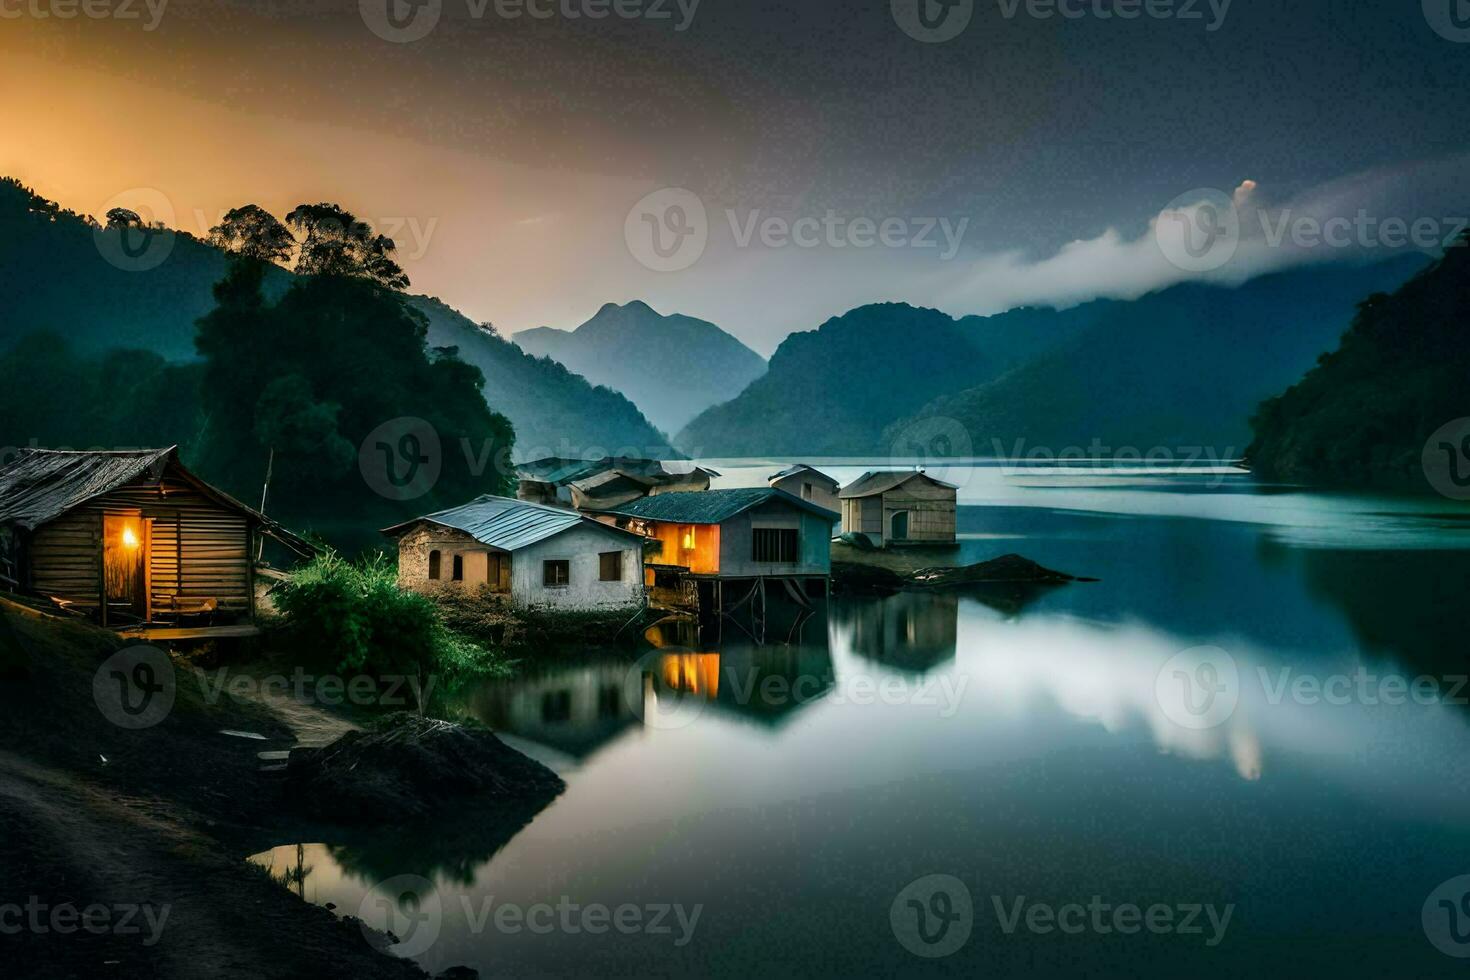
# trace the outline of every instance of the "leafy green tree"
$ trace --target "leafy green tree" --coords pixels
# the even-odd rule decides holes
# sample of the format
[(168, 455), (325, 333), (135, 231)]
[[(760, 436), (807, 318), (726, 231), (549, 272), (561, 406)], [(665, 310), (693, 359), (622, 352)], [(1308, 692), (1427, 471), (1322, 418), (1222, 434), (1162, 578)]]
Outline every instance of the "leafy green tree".
[[(479, 370), (452, 357), (432, 354), (425, 345), (426, 319), (396, 292), (361, 277), (314, 275), (298, 277), (274, 303), (265, 299), (262, 263), (236, 261), (215, 288), (216, 308), (200, 320), (196, 343), (204, 360), (200, 391), (208, 428), (200, 450), (201, 470), (244, 499), (256, 499), (270, 465), (272, 513), (304, 526), (350, 520), (370, 532), (381, 524), (465, 501), (478, 494), (512, 492), (512, 476), (489, 465), (479, 469), (471, 461), (505, 459), (515, 439), (509, 422), (486, 406)], [(357, 463), (360, 447), (382, 425), (406, 418), (423, 419), (440, 438), (439, 477), (425, 495), (406, 500), (388, 500), (365, 479)]]
[(1246, 455), (1258, 472), (1271, 477), (1350, 485), (1378, 485), (1428, 490), (1422, 463), (1425, 443), (1440, 426), (1470, 415), (1470, 235), (1464, 236), (1435, 263), (1391, 294), (1377, 293), (1365, 299), (1336, 350), (1321, 355), (1316, 366), (1291, 388), (1262, 404), (1252, 420), (1255, 438)]

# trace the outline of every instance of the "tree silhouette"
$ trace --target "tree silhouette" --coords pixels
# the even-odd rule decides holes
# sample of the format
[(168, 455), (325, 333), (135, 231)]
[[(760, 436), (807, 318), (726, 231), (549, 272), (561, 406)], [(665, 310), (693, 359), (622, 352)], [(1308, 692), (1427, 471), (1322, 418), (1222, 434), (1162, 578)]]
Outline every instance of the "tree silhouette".
[(280, 264), (285, 262), (297, 245), (289, 229), (267, 211), (255, 204), (248, 204), (229, 210), (219, 224), (211, 229), (207, 240), (210, 244), (250, 259)]
[(355, 277), (369, 279), (391, 289), (401, 290), (409, 286), (409, 279), (393, 257), (397, 245), (391, 238), (374, 232), (369, 224), (334, 203), (300, 204), (286, 216), (286, 223), (302, 236), (296, 271), (303, 274)]

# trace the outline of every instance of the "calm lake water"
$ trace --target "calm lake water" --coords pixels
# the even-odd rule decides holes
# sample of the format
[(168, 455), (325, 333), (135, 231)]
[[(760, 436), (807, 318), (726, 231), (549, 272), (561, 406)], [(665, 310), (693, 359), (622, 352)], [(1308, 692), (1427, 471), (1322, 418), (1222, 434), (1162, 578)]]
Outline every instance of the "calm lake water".
[[(1448, 501), (1264, 488), (1239, 471), (977, 466), (933, 471), (961, 485), (960, 562), (1017, 552), (1054, 568), (1101, 579), (1024, 597), (915, 595), (831, 601), (823, 616), (773, 625), (763, 647), (729, 625), (717, 639), (665, 622), (641, 660), (588, 658), (463, 693), (444, 712), (478, 717), (563, 774), (568, 790), (518, 831), (388, 831), (380, 844), (290, 843), (256, 859), (280, 872), (304, 863), (303, 895), (397, 932), (407, 953), (432, 972), (465, 963), (490, 976), (780, 975), (1237, 976), (1263, 968), (1291, 976), (1463, 975), (1470, 946), (1470, 886), (1445, 881), (1470, 872), (1470, 715), (1465, 622), (1470, 571), (1470, 508)], [(724, 461), (724, 485), (755, 485), (774, 467)], [(828, 467), (844, 483), (863, 467)], [(415, 898), (414, 875), (433, 886)]]

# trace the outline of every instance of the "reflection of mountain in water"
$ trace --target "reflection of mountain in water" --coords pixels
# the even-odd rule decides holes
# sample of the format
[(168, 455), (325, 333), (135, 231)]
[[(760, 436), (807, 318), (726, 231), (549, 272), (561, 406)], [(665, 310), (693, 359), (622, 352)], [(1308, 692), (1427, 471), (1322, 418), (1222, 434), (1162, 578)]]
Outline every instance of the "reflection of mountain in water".
[(835, 685), (835, 673), (828, 645), (826, 615), (820, 611), (802, 618), (789, 633), (795, 642), (758, 645), (742, 634), (734, 639), (728, 631), (716, 648), (708, 639), (710, 628), (701, 629), (690, 619), (672, 618), (656, 623), (644, 636), (660, 653), (645, 662), (644, 697), (679, 702), (682, 698), (698, 699), (697, 708), (711, 707), (737, 718), (772, 727), (784, 724), (802, 708), (825, 696)]
[(902, 592), (882, 599), (834, 599), (831, 603), (831, 615), (838, 628), (849, 633), (851, 646), (856, 655), (888, 666), (919, 673), (925, 672), (944, 662), (953, 661), (956, 655), (958, 598), (955, 594)]
[(1438, 551), (1388, 551), (1299, 549), (1281, 548), (1289, 556), (1299, 556), (1311, 594), (1327, 599), (1339, 607), (1362, 648), (1367, 652), (1392, 653), (1417, 669), (1435, 673), (1464, 673), (1466, 629), (1465, 588), (1470, 579), (1470, 550)]

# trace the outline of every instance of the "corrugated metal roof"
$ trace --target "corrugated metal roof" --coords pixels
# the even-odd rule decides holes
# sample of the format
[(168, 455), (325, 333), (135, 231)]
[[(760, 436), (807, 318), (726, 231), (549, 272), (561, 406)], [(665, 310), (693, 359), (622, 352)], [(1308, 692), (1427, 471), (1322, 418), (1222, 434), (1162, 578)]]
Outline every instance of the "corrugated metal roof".
[(152, 468), (160, 475), (173, 451), (173, 447), (164, 449), (103, 452), (90, 452), (29, 449), (21, 450), (12, 462), (0, 469), (0, 521), (32, 529), (53, 519), (92, 498), (128, 483)]
[(834, 521), (839, 520), (839, 515), (788, 493), (768, 487), (661, 493), (607, 509), (607, 514), (674, 523), (718, 524), (744, 511), (770, 501), (779, 501)]
[(574, 511), (495, 495), (482, 495), (469, 503), (428, 515), (384, 529), (383, 533), (393, 535), (423, 520), (466, 532), (482, 543), (506, 551), (514, 551), (556, 535), (582, 524), (588, 524), (612, 534), (636, 538), (640, 536), (588, 518)]
[(955, 485), (938, 480), (922, 472), (913, 470), (900, 471), (868, 471), (839, 492), (839, 498), (850, 499), (870, 496), (886, 492), (907, 482), (914, 477), (922, 477), (939, 486), (951, 489), (959, 489)]

